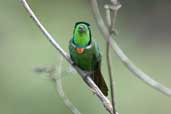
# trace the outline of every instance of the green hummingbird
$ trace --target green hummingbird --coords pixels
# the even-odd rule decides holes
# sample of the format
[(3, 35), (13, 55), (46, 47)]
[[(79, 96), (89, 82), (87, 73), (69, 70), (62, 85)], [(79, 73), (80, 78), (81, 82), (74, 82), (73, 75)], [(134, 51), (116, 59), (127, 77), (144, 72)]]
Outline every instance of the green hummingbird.
[(75, 25), (73, 33), (73, 36), (69, 43), (69, 48), (70, 56), (74, 64), (78, 66), (81, 69), (87, 72), (89, 72), (92, 79), (102, 92), (106, 97), (108, 94), (108, 89), (104, 79), (101, 72), (101, 56), (98, 45), (96, 43), (92, 38), (91, 33), (90, 26), (88, 23), (84, 22), (77, 22)]

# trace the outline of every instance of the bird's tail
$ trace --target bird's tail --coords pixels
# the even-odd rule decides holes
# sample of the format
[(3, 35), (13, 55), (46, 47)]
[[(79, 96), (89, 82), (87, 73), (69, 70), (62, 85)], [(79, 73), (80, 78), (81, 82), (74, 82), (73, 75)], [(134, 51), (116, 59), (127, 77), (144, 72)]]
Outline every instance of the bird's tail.
[(99, 68), (98, 70), (94, 71), (93, 76), (92, 74), (92, 78), (95, 83), (106, 97), (108, 94), (108, 89), (107, 84), (106, 84), (101, 72)]

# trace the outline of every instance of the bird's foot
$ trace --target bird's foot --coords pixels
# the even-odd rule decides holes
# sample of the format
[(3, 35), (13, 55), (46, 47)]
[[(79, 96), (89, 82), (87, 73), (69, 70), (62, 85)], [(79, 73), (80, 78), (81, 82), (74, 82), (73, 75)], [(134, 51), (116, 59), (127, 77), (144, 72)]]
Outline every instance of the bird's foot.
[(89, 76), (90, 78), (92, 74), (92, 72), (85, 71), (86, 75), (85, 74), (85, 78)]

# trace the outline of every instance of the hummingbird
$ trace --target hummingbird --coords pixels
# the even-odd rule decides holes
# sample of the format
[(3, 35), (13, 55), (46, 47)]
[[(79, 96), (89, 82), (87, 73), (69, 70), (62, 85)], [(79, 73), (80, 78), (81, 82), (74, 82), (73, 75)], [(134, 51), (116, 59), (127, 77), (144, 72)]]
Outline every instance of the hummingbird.
[(71, 59), (72, 60), (74, 65), (76, 65), (81, 69), (89, 73), (92, 79), (102, 92), (106, 97), (108, 94), (108, 89), (107, 84), (106, 84), (101, 72), (101, 54), (99, 48), (97, 44), (92, 38), (90, 27), (90, 24), (86, 22), (76, 22), (74, 28), (73, 32), (73, 36), (71, 39), (69, 43), (69, 51)]

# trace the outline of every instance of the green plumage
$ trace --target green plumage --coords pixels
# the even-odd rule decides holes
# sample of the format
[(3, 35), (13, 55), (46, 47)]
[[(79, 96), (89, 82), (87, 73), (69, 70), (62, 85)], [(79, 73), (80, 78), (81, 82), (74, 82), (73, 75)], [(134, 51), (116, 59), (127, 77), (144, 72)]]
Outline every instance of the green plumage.
[[(100, 88), (104, 95), (108, 96), (108, 89), (103, 77), (100, 70), (101, 64), (101, 55), (98, 47), (96, 43), (92, 40), (91, 36), (91, 32), (88, 24), (84, 22), (79, 22), (75, 24), (74, 35), (72, 39), (70, 40), (69, 45), (69, 50), (71, 58), (75, 64), (83, 70), (87, 71), (91, 73), (91, 77), (98, 87)], [(83, 36), (85, 37), (82, 37)]]
[(69, 49), (71, 57), (71, 58), (74, 62), (77, 65), (82, 69), (87, 71), (91, 71), (95, 70), (99, 67), (98, 64), (98, 60), (100, 63), (101, 57), (101, 56), (96, 46), (94, 41), (91, 42), (91, 44), (88, 44), (90, 45), (84, 48), (84, 52), (81, 54), (77, 53), (77, 49), (76, 51), (77, 46), (74, 44), (72, 40), (71, 40), (69, 45)]

